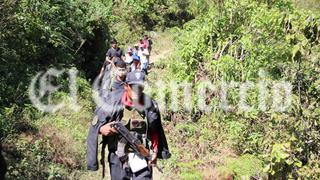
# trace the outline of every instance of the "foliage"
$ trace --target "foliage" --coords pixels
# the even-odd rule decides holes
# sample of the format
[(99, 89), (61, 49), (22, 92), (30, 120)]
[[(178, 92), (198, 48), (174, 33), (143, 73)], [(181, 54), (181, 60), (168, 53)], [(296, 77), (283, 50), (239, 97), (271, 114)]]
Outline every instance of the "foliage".
[(262, 170), (263, 170), (263, 162), (259, 159), (252, 155), (248, 154), (245, 154), (237, 158), (230, 158), (226, 160), (226, 163), (222, 166), (218, 167), (218, 171), (221, 173), (231, 173), (235, 179), (250, 179), (250, 177), (264, 177)]
[(149, 31), (159, 30), (163, 30), (170, 27), (182, 27), (184, 23), (188, 22), (190, 20), (206, 11), (211, 3), (215, 1), (211, 0), (144, 0), (115, 0), (112, 8), (113, 15), (111, 23), (111, 29), (117, 39), (121, 42), (125, 44), (130, 43), (134, 43), (145, 33)]
[[(209, 80), (218, 85), (218, 89), (221, 90), (221, 81), (242, 83), (250, 81), (258, 84), (262, 80), (266, 81), (269, 87), (275, 82), (287, 81), (293, 85), (292, 106), (286, 112), (276, 112), (272, 110), (272, 94), (268, 95), (266, 103), (269, 107), (261, 110), (257, 105), (259, 87), (255, 86), (251, 89), (246, 100), (252, 107), (247, 111), (239, 110), (239, 86), (235, 86), (228, 94), (229, 103), (236, 108), (225, 112), (216, 109), (220, 97), (218, 92), (211, 100), (211, 104), (214, 111), (211, 115), (220, 120), (219, 124), (228, 141), (228, 145), (234, 149), (238, 155), (248, 153), (256, 155), (263, 160), (265, 168), (271, 178), (290, 178), (318, 176), (319, 172), (313, 162), (318, 162), (319, 135), (318, 131), (319, 85), (319, 32), (319, 17), (306, 11), (299, 9), (290, 2), (285, 0), (268, 2), (247, 0), (236, 1), (232, 0), (225, 0), (222, 6), (211, 7), (206, 13), (197, 17), (184, 25), (179, 34), (178, 42), (177, 61), (168, 65), (170, 69), (169, 78), (175, 77), (178, 81), (191, 81), (196, 87), (203, 80)], [(188, 128), (185, 132), (191, 132), (192, 129)], [(197, 99), (196, 94), (192, 98)], [(187, 113), (181, 116), (189, 116)], [(308, 172), (306, 176), (303, 172)]]
[[(84, 83), (85, 79), (79, 78), (77, 82), (79, 89), (83, 90), (79, 95), (79, 99), (78, 103), (82, 107), (80, 111), (75, 112), (68, 108), (63, 109), (54, 114), (41, 114), (34, 108), (25, 108), (21, 113), (13, 108), (6, 111), (6, 115), (8, 121), (3, 121), (6, 123), (1, 125), (2, 131), (6, 137), (3, 141), (5, 145), (4, 148), (7, 155), (6, 158), (10, 162), (7, 177), (9, 179), (33, 179), (38, 177), (52, 179), (65, 179), (71, 177), (70, 173), (84, 170), (85, 160), (84, 158), (85, 154), (83, 143), (84, 145), (87, 135), (87, 129), (88, 119), (90, 121), (93, 104), (87, 96), (92, 93), (85, 90), (90, 88), (88, 82)], [(63, 100), (68, 103), (67, 93), (59, 92), (53, 95), (54, 98)], [(75, 179), (82, 173), (75, 173)]]
[[(12, 102), (16, 102), (20, 105), (26, 103), (26, 90), (32, 76), (37, 72), (45, 69), (51, 66), (60, 67), (70, 67), (75, 66), (86, 71), (88, 77), (92, 76), (92, 72), (96, 72), (104, 55), (105, 41), (108, 36), (108, 27), (106, 25), (111, 15), (106, 10), (111, 5), (105, 5), (98, 1), (94, 1), (89, 3), (71, 0), (65, 1), (34, 1), (26, 0), (17, 2), (9, 0), (1, 3), (1, 7), (4, 9), (3, 16), (1, 16), (2, 27), (0, 33), (1, 38), (0, 47), (0, 59), (6, 63), (1, 63), (0, 70), (2, 74), (6, 74), (8, 77), (1, 77), (1, 100), (1, 106), (6, 105)], [(94, 66), (90, 68), (82, 68), (94, 61)]]
[[(169, 12), (165, 9), (171, 4), (175, 4), (175, 1), (127, 1), (119, 2), (107, 0), (102, 1), (64, 0), (53, 1), (25, 0), (18, 1), (12, 0), (0, 1), (1, 14), (0, 19), (1, 28), (0, 33), (0, 61), (1, 59), (0, 72), (4, 75), (0, 79), (0, 138), (5, 147), (5, 152), (9, 154), (8, 160), (13, 164), (10, 168), (8, 178), (35, 178), (64, 179), (71, 170), (81, 170), (80, 166), (84, 165), (84, 158), (83, 141), (86, 137), (87, 123), (91, 116), (93, 105), (91, 98), (90, 80), (95, 78), (104, 59), (105, 53), (111, 37), (116, 37), (122, 44), (133, 40), (131, 34), (141, 34), (146, 30), (154, 30), (156, 26), (164, 28), (164, 22), (170, 24), (171, 17), (163, 17)], [(27, 89), (32, 77), (40, 71), (44, 71), (51, 67), (60, 68), (77, 68), (81, 77), (78, 81), (79, 102), (83, 108), (77, 113), (70, 113), (70, 109), (66, 108), (56, 116), (40, 112), (30, 105)], [(53, 96), (54, 101), (66, 100), (67, 86), (67, 80), (57, 78), (55, 82), (62, 84), (60, 91)], [(26, 136), (29, 138), (18, 140), (16, 143), (11, 143), (22, 136)], [(76, 141), (76, 147), (65, 147), (73, 144), (70, 139)], [(46, 135), (41, 134), (46, 130), (54, 132)], [(22, 156), (10, 157), (11, 153), (17, 153)], [(186, 21), (193, 17), (181, 15)], [(55, 134), (64, 133), (65, 139)], [(38, 161), (33, 161), (34, 156), (41, 159)], [(75, 167), (72, 162), (81, 164)], [(121, 22), (125, 24), (126, 28), (122, 28)], [(174, 14), (175, 8), (169, 11)], [(174, 20), (181, 23), (179, 18)], [(47, 127), (47, 123), (53, 126)], [(10, 143), (12, 146), (5, 146)], [(38, 168), (35, 172), (34, 167)]]
[[(91, 118), (93, 104), (91, 98), (90, 82), (97, 74), (111, 37), (116, 37), (121, 45), (132, 43), (148, 31), (163, 30), (168, 27), (176, 27), (166, 33), (174, 37), (157, 46), (173, 49), (176, 53), (155, 64), (155, 68), (161, 68), (161, 74), (168, 74), (162, 80), (167, 82), (174, 80), (191, 82), (194, 88), (201, 87), (201, 80), (210, 80), (218, 84), (218, 88), (222, 87), (221, 81), (245, 82), (258, 82), (265, 79), (270, 87), (273, 82), (290, 81), (293, 86), (293, 105), (287, 112), (273, 112), (271, 107), (261, 111), (255, 104), (257, 100), (259, 87), (252, 87), (246, 100), (253, 107), (248, 111), (234, 109), (226, 112), (218, 109), (219, 94), (214, 94), (210, 101), (213, 113), (206, 114), (200, 109), (195, 108), (190, 111), (167, 111), (164, 117), (173, 121), (164, 124), (173, 156), (167, 161), (163, 162), (168, 177), (187, 179), (203, 179), (208, 177), (205, 173), (214, 172), (213, 168), (217, 166), (236, 177), (247, 176), (254, 178), (263, 177), (262, 167), (271, 179), (307, 179), (320, 179), (319, 155), (320, 145), (319, 116), (320, 78), (319, 80), (320, 36), (319, 19), (316, 1), (310, 0), (306, 3), (296, 3), (305, 8), (303, 10), (286, 0), (273, 1), (261, 0), (123, 0), (94, 0), (90, 1), (76, 0), (41, 1), (37, 0), (6, 0), (0, 2), (0, 39), (0, 71), (3, 76), (0, 77), (0, 136), (9, 165), (8, 179), (37, 179), (42, 178), (55, 179), (80, 178), (81, 174), (86, 172), (84, 165), (84, 147), (88, 122)], [(50, 67), (63, 68), (77, 67), (81, 77), (77, 81), (79, 92), (79, 102), (82, 108), (78, 113), (66, 108), (53, 115), (42, 113), (31, 106), (27, 96), (27, 89), (31, 79), (38, 71), (42, 71)], [(66, 100), (67, 80), (56, 80), (64, 86), (61, 91), (53, 96), (55, 101)], [(231, 105), (236, 107), (239, 99), (238, 86), (227, 95)], [(191, 103), (195, 104), (199, 97), (194, 96)], [(272, 105), (269, 94), (266, 105)], [(171, 46), (167, 46), (168, 41), (174, 41)], [(312, 6), (313, 12), (305, 11)], [(166, 89), (166, 94), (170, 95), (170, 90)], [(153, 78), (158, 80), (158, 75)]]

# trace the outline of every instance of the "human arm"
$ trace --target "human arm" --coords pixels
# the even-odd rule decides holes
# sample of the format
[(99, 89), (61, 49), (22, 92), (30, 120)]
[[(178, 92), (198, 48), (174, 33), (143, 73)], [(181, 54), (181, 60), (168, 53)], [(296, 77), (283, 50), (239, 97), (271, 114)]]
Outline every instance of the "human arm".
[(152, 149), (151, 159), (149, 160), (149, 164), (156, 164), (157, 162), (158, 147), (159, 143), (159, 136), (157, 132), (156, 131), (152, 131), (150, 132), (151, 140), (151, 151)]

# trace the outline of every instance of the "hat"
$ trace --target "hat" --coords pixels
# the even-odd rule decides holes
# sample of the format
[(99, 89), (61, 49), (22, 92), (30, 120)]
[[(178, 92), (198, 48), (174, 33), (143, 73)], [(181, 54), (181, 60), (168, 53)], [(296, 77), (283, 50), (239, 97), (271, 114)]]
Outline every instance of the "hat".
[(140, 57), (137, 55), (135, 54), (132, 56), (133, 60), (138, 61), (140, 61)]
[(130, 53), (128, 52), (132, 52), (132, 48), (130, 47), (129, 46), (127, 52)]
[(139, 71), (133, 71), (129, 73), (128, 72), (126, 79), (126, 83), (130, 85), (135, 84), (140, 85), (144, 85), (145, 75), (143, 72)]
[(135, 47), (139, 47), (139, 44), (137, 43), (133, 46)]

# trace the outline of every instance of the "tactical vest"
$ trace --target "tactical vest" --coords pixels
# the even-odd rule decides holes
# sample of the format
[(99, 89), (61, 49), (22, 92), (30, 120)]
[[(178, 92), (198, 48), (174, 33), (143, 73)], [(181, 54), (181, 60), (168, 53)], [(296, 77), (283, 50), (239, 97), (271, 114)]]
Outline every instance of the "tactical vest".
[[(130, 132), (132, 134), (140, 140), (144, 145), (149, 150), (150, 142), (148, 139), (148, 122), (144, 114), (135, 109), (134, 108), (130, 110), (124, 107), (123, 117), (122, 120), (125, 125), (125, 126)], [(134, 152), (134, 151), (123, 137), (119, 136), (116, 153), (122, 162), (126, 161), (128, 157), (127, 157), (129, 152)]]

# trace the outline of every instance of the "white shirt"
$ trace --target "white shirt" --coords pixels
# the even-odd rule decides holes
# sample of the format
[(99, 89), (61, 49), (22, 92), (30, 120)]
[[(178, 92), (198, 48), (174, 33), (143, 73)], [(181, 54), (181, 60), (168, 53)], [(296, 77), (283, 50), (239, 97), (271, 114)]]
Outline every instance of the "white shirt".
[(138, 55), (140, 58), (141, 63), (147, 63), (148, 62), (147, 57), (149, 54), (148, 49), (144, 49), (144, 50), (139, 49), (138, 54)]
[(126, 53), (125, 56), (125, 62), (129, 64), (133, 61), (133, 57), (131, 55), (130, 57), (128, 53)]

